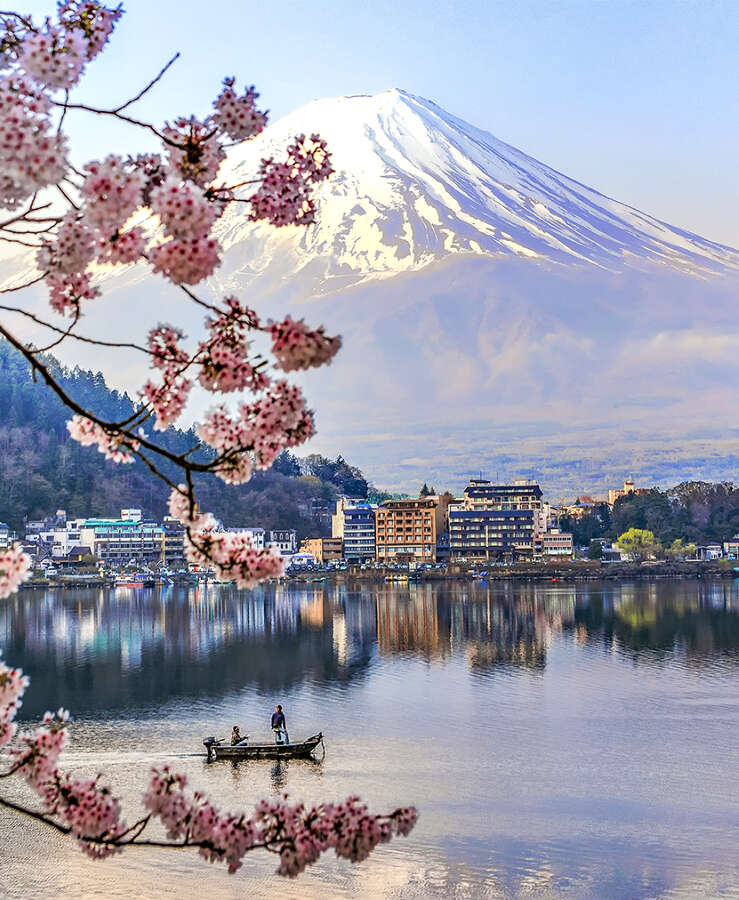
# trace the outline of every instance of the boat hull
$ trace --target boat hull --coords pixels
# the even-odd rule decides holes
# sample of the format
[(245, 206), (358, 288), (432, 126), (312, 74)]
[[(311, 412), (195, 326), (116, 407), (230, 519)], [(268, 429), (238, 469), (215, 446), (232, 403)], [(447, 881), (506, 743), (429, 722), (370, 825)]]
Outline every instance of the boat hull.
[(308, 758), (312, 756), (318, 745), (322, 743), (322, 734), (320, 732), (304, 741), (288, 744), (260, 744), (232, 745), (211, 739), (207, 739), (202, 742), (206, 748), (209, 762), (224, 759), (236, 760), (249, 759), (287, 759)]

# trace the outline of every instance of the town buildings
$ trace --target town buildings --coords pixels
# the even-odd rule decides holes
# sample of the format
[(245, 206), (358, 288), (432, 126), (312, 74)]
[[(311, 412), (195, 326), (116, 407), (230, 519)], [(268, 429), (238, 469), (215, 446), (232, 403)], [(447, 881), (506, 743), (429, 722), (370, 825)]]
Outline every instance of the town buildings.
[(300, 545), (300, 552), (309, 554), (320, 564), (341, 560), (343, 556), (343, 542), (341, 538), (318, 538), (304, 539)]
[(420, 498), (413, 500), (389, 500), (381, 504), (376, 511), (375, 524), (376, 559), (380, 562), (408, 562), (425, 563), (434, 562), (436, 557), (436, 524), (435, 509), (437, 504), (435, 498)]
[(731, 559), (739, 559), (739, 534), (735, 534), (733, 538), (723, 543), (723, 550), (725, 556)]

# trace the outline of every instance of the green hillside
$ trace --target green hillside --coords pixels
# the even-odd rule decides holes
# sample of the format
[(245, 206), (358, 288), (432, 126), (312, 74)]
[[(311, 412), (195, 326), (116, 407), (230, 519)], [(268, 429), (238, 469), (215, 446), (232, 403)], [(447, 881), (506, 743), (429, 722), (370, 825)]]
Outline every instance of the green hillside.
[[(4, 341), (0, 341), (0, 520), (20, 530), (25, 519), (41, 518), (63, 507), (71, 517), (86, 515), (101, 516), (116, 514), (123, 507), (140, 507), (148, 515), (159, 518), (166, 513), (168, 490), (165, 484), (151, 475), (143, 464), (117, 465), (106, 460), (97, 450), (81, 446), (70, 438), (66, 426), (71, 414), (57, 397), (42, 384), (33, 380), (28, 364), (18, 352)], [(361, 472), (341, 459), (331, 460), (315, 455), (302, 460), (283, 453), (271, 471), (256, 474), (248, 484), (237, 487), (227, 486), (212, 476), (202, 477), (197, 484), (201, 505), (229, 525), (296, 529), (300, 536), (328, 533), (327, 513), (334, 498), (342, 492), (365, 497), (369, 487)], [(101, 373), (64, 368), (51, 357), (47, 360), (68, 393), (84, 407), (94, 409), (105, 418), (121, 420), (133, 411), (131, 398), (107, 387)], [(193, 444), (194, 434), (171, 429), (161, 437), (170, 449), (181, 452)]]

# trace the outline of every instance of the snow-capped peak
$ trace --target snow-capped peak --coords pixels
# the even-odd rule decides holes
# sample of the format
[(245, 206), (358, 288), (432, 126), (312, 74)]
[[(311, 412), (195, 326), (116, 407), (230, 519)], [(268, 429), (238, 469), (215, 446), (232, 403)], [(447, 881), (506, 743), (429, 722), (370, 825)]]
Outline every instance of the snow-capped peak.
[(594, 266), (616, 271), (632, 266), (657, 265), (701, 275), (739, 269), (739, 253), (659, 221), (583, 185), (445, 111), (432, 102), (394, 88), (374, 95), (354, 95), (314, 101), (270, 126), (260, 137), (232, 151), (222, 172), (227, 182), (241, 182), (254, 173), (261, 157), (277, 152), (296, 134), (317, 132), (330, 143), (336, 174), (319, 190), (319, 223), (308, 229), (274, 229), (246, 223), (238, 204), (231, 207), (222, 220), (219, 234), (228, 252), (225, 274), (245, 276), (276, 267), (282, 277), (308, 267), (325, 291), (364, 279), (418, 269), (449, 254), (512, 255), (548, 263)]

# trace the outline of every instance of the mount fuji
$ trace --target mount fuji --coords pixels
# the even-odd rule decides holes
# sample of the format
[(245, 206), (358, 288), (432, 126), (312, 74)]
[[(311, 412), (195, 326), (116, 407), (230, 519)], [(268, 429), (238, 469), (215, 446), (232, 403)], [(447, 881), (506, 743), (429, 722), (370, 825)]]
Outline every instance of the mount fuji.
[[(329, 143), (336, 172), (318, 191), (317, 223), (309, 228), (273, 228), (246, 220), (242, 204), (232, 204), (216, 225), (225, 252), (223, 264), (207, 287), (216, 294), (237, 293), (266, 317), (290, 314), (344, 336), (344, 348), (329, 369), (309, 373), (302, 379), (320, 429), (312, 450), (344, 455), (363, 468), (378, 485), (409, 490), (424, 482), (458, 489), (471, 474), (537, 477), (551, 496), (599, 491), (631, 474), (641, 484), (735, 477), (739, 460), (739, 252), (667, 224), (585, 186), (418, 97), (392, 89), (376, 95), (317, 100), (271, 125), (257, 139), (231, 150), (220, 175), (225, 183), (241, 183), (253, 176), (261, 158), (281, 149), (294, 134), (318, 132)], [(108, 277), (104, 293), (117, 293), (122, 302), (90, 304), (87, 329), (124, 335), (155, 317), (180, 321), (171, 310), (175, 292), (139, 268)], [(93, 359), (118, 388), (142, 383), (143, 373)]]

